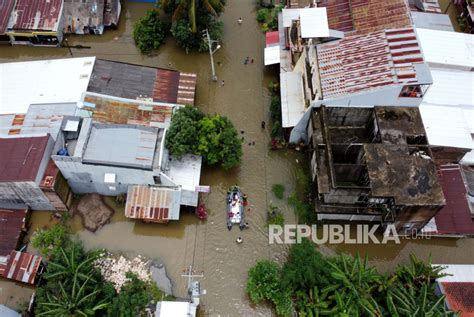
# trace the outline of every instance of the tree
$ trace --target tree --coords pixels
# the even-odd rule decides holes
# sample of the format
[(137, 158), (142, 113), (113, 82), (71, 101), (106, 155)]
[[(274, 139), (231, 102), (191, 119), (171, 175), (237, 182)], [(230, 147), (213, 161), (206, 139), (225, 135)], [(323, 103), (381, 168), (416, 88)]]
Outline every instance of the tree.
[(156, 10), (149, 10), (145, 16), (141, 18), (135, 23), (133, 32), (133, 36), (135, 43), (142, 53), (148, 54), (152, 52), (153, 50), (158, 49), (161, 45), (165, 36), (165, 30), (161, 21), (159, 17), (159, 12)]
[(166, 146), (170, 152), (174, 157), (179, 159), (185, 154), (196, 153), (196, 146), (199, 140), (198, 129), (198, 123), (204, 116), (204, 114), (195, 108), (187, 106), (177, 110), (173, 115), (171, 124), (166, 137)]
[(162, 7), (166, 10), (164, 11), (172, 14), (172, 19), (173, 23), (184, 17), (188, 21), (191, 28), (191, 33), (196, 33), (198, 30), (197, 24), (197, 20), (201, 14), (199, 14), (199, 11), (204, 11), (211, 15), (216, 16), (224, 10), (225, 1), (221, 0), (162, 0)]
[(217, 115), (212, 117), (206, 116), (197, 109), (188, 106), (183, 108), (178, 109), (173, 116), (170, 128), (167, 134), (166, 141), (166, 145), (172, 156), (179, 159), (185, 154), (190, 154), (201, 155), (205, 163), (209, 165), (219, 164), (225, 169), (229, 169), (239, 164), (242, 156), (242, 152), (241, 141), (232, 123), (228, 118)]
[(183, 48), (187, 51), (191, 49), (196, 46), (196, 39), (191, 29), (189, 22), (185, 19), (181, 19), (172, 24), (171, 30), (171, 35), (175, 38), (176, 42), (179, 46)]

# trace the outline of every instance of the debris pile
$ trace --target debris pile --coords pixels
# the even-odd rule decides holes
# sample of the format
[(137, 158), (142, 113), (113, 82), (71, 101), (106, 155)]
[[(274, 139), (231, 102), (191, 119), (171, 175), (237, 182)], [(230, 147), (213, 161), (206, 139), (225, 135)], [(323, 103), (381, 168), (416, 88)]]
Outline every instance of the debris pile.
[(95, 267), (100, 270), (101, 274), (105, 280), (112, 283), (117, 293), (119, 293), (123, 285), (130, 280), (126, 275), (129, 272), (134, 274), (141, 280), (145, 282), (151, 282), (151, 276), (150, 269), (151, 261), (144, 259), (140, 255), (130, 260), (122, 256), (118, 257), (104, 252), (94, 263)]

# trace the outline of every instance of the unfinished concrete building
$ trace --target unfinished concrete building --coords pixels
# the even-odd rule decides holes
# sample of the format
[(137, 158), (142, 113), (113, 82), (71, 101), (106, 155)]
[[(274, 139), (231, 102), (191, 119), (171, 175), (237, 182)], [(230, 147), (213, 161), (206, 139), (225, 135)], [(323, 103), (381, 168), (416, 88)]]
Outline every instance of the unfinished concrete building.
[(364, 221), (380, 221), (384, 224), (394, 223), (398, 232), (404, 234), (420, 230), (445, 204), (444, 198), (418, 109), (411, 107), (376, 107), (372, 108), (330, 107), (323, 106), (313, 110), (308, 128), (308, 134), (312, 148), (311, 171), (317, 194), (316, 210), (319, 220)]

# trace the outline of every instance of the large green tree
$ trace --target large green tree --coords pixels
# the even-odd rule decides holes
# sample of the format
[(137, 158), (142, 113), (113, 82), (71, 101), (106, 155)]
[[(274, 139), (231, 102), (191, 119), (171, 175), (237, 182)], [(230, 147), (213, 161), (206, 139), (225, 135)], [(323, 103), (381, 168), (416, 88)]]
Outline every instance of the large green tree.
[(133, 36), (135, 43), (142, 53), (149, 54), (154, 50), (158, 49), (161, 45), (165, 36), (165, 29), (160, 19), (159, 15), (159, 11), (155, 10), (149, 10), (146, 15), (142, 17), (135, 23), (133, 32)]
[(162, 0), (161, 3), (166, 12), (172, 13), (172, 18), (173, 22), (180, 20), (178, 19), (186, 18), (189, 22), (190, 27), (192, 32), (195, 33), (198, 31), (198, 21), (200, 11), (203, 11), (214, 16), (218, 16), (219, 13), (222, 12), (225, 4), (225, 0)]

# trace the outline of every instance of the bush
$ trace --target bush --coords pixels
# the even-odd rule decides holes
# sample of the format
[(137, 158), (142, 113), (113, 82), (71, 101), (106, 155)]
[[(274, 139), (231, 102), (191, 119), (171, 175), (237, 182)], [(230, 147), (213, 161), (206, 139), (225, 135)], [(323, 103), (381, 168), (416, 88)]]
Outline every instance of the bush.
[(43, 255), (47, 257), (58, 253), (60, 247), (63, 246), (68, 238), (67, 235), (67, 231), (65, 226), (61, 224), (53, 224), (50, 228), (46, 229), (40, 229), (35, 231), (32, 237), (31, 242), (34, 248), (38, 250)]
[(196, 47), (196, 42), (195, 35), (192, 31), (188, 21), (187, 20), (181, 19), (174, 23), (171, 28), (171, 35), (175, 38), (177, 45), (183, 48), (188, 51), (194, 47)]
[(280, 121), (281, 119), (281, 104), (280, 97), (278, 96), (272, 96), (271, 100), (270, 109), (270, 115), (273, 121)]
[(268, 18), (269, 12), (271, 10), (264, 8), (257, 10), (257, 16), (256, 18), (259, 23), (263, 23), (267, 21), (267, 16)]
[[(211, 39), (220, 42), (222, 41), (223, 33), (223, 26), (224, 26), (223, 22), (212, 19), (209, 23), (208, 30)], [(209, 50), (209, 48), (207, 38), (201, 37), (201, 38), (199, 42), (199, 51), (205, 51)]]
[(142, 53), (147, 54), (151, 53), (154, 50), (158, 49), (161, 45), (165, 36), (165, 30), (161, 21), (159, 18), (159, 12), (156, 10), (149, 10), (145, 16), (141, 18), (135, 23), (133, 32), (133, 36), (135, 43)]
[(284, 224), (284, 218), (283, 214), (279, 208), (270, 204), (268, 208), (267, 220), (267, 224), (270, 225), (278, 225), (283, 226)]
[(281, 184), (274, 184), (272, 187), (272, 191), (277, 198), (279, 199), (283, 199), (285, 190), (285, 186)]
[(277, 138), (275, 137), (281, 137), (283, 132), (280, 121), (274, 121), (272, 126), (271, 133), (271, 137)]

